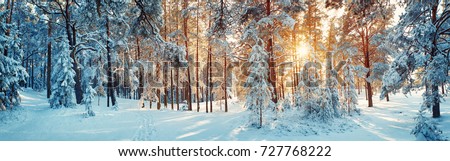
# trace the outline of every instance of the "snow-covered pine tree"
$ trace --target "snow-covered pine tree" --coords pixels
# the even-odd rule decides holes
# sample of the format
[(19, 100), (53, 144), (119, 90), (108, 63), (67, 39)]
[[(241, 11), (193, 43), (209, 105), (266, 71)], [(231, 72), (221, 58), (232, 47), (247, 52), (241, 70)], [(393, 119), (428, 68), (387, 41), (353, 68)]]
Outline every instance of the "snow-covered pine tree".
[(74, 89), (75, 83), (74, 78), (75, 72), (72, 68), (73, 59), (70, 57), (67, 42), (59, 42), (61, 51), (57, 56), (54, 62), (55, 62), (52, 73), (52, 93), (50, 99), (49, 98), (50, 107), (56, 109), (65, 107), (66, 108), (71, 108), (75, 106), (74, 99)]
[(90, 117), (95, 116), (95, 114), (92, 108), (92, 104), (94, 100), (96, 93), (96, 92), (92, 87), (90, 84), (88, 85), (87, 85), (85, 90), (84, 93), (83, 102), (85, 103), (85, 107), (86, 113), (84, 113), (84, 117)]
[(447, 139), (446, 137), (442, 135), (442, 131), (436, 127), (437, 123), (433, 120), (429, 118), (424, 116), (426, 113), (427, 108), (425, 107), (420, 110), (417, 117), (415, 118), (416, 122), (416, 126), (415, 127), (411, 132), (411, 134), (415, 135), (417, 141), (446, 141)]
[[(449, 65), (448, 61), (448, 52), (450, 49), (449, 41), (450, 29), (450, 7), (444, 5), (440, 5), (438, 0), (426, 1), (419, 1), (408, 0), (402, 3), (405, 7), (405, 13), (393, 30), (393, 34), (390, 35), (391, 42), (395, 42), (396, 47), (402, 49), (402, 52), (398, 54), (385, 75), (383, 82), (383, 90), (381, 96), (382, 98), (386, 92), (396, 92), (403, 87), (403, 93), (409, 93), (412, 89), (425, 87), (424, 98), (424, 104), (432, 111), (433, 117), (440, 117), (440, 108), (441, 96), (439, 93), (439, 85), (448, 84), (447, 78)], [(418, 70), (425, 70), (418, 74), (416, 79), (421, 79), (421, 85), (412, 85), (415, 80), (412, 76)]]
[(263, 124), (263, 116), (262, 112), (266, 109), (271, 99), (271, 86), (267, 80), (268, 74), (268, 62), (267, 64), (268, 53), (264, 50), (265, 49), (256, 43), (252, 48), (248, 61), (250, 64), (249, 70), (250, 74), (247, 79), (246, 83), (247, 93), (245, 106), (247, 107), (247, 110), (251, 111), (250, 118), (249, 122), (251, 126), (261, 128)]
[[(97, 93), (96, 92), (92, 87), (93, 83), (92, 82), (98, 83), (93, 79), (96, 75), (96, 73), (95, 68), (99, 68), (96, 66), (89, 66), (85, 63), (82, 63), (84, 67), (83, 68), (82, 85), (84, 89), (83, 98), (83, 102), (85, 106), (85, 113), (83, 114), (85, 118), (95, 116), (95, 114), (92, 108), (92, 104)], [(86, 60), (92, 62), (92, 57), (87, 56), (82, 60)], [(97, 55), (92, 53), (91, 55)], [(82, 55), (86, 55), (88, 54), (84, 54)]]
[(352, 64), (351, 59), (348, 59), (344, 67), (343, 68), (343, 78), (344, 76), (343, 82), (345, 85), (343, 91), (343, 100), (342, 105), (345, 111), (348, 115), (352, 115), (353, 111), (354, 112), (360, 113), (356, 106), (358, 103), (357, 97), (358, 98), (356, 89), (355, 85), (354, 72), (354, 68)]
[[(433, 127), (432, 122), (428, 121), (423, 117), (425, 109), (429, 109), (432, 113), (432, 117), (440, 117), (440, 105), (442, 96), (439, 92), (439, 86), (448, 84), (449, 54), (450, 46), (448, 42), (450, 33), (450, 9), (449, 4), (441, 5), (439, 0), (421, 1), (408, 0), (402, 3), (405, 8), (405, 14), (400, 17), (400, 21), (393, 29), (393, 34), (390, 35), (391, 42), (395, 42), (396, 47), (401, 49), (399, 54), (396, 56), (389, 69), (384, 76), (381, 97), (383, 98), (386, 93), (395, 92), (402, 89), (405, 94), (414, 89), (420, 89), (425, 88), (423, 95), (423, 102), (419, 113), (418, 122), (413, 132), (418, 138), (422, 135), (417, 135), (422, 128), (427, 127)], [(420, 82), (415, 80), (420, 78)], [(436, 129), (431, 130), (436, 132)], [(428, 137), (433, 139), (434, 137)], [(418, 84), (414, 83), (421, 82)]]
[(300, 88), (298, 91), (301, 96), (302, 100), (301, 105), (302, 103), (302, 110), (307, 114), (305, 115), (316, 114), (320, 111), (320, 101), (324, 99), (322, 98), (321, 97), (321, 92), (318, 84), (318, 80), (312, 72), (311, 69), (309, 69), (305, 67), (301, 72), (301, 80), (299, 80), (299, 84), (298, 87)]
[(333, 100), (333, 96), (332, 89), (330, 88), (322, 88), (324, 89), (319, 89), (319, 97), (317, 98), (316, 99), (318, 105), (313, 112), (314, 113), (309, 113), (309, 115), (307, 115), (310, 119), (317, 120), (323, 122), (328, 122), (336, 116), (338, 114), (335, 114), (332, 108), (333, 106), (334, 101)]
[(326, 83), (326, 88), (325, 92), (331, 97), (327, 98), (329, 99), (328, 107), (331, 111), (332, 112), (331, 115), (333, 117), (340, 117), (340, 109), (339, 94), (337, 88), (338, 82), (336, 78), (337, 76), (337, 71), (331, 66), (333, 66), (332, 62), (332, 52), (327, 52), (326, 54), (327, 62), (326, 67), (327, 65), (326, 74), (327, 78)]
[[(18, 35), (17, 30), (14, 24), (8, 24), (4, 21), (8, 15), (9, 11), (5, 10), (0, 12), (0, 110), (13, 109), (14, 106), (19, 105), (20, 101), (19, 91), (21, 87), (19, 85), (20, 81), (25, 81), (25, 79), (28, 75), (26, 71), (23, 67), (20, 62), (22, 59), (23, 52), (19, 45), (20, 39), (12, 35)], [(9, 35), (6, 33), (9, 28)]]

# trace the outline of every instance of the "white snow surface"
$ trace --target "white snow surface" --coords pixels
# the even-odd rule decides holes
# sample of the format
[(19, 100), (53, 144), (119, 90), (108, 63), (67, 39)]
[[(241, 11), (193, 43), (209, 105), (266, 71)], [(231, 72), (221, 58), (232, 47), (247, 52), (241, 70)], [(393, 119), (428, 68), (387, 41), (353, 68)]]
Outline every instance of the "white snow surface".
[[(421, 93), (414, 93), (406, 97), (402, 94), (391, 95), (391, 101), (379, 100), (374, 96), (374, 107), (368, 107), (363, 94), (359, 95), (359, 107), (362, 115), (349, 116), (335, 120), (331, 123), (321, 123), (305, 120), (298, 120), (303, 124), (289, 124), (290, 126), (277, 126), (277, 121), (260, 129), (246, 126), (250, 114), (243, 108), (243, 103), (235, 100), (229, 100), (229, 112), (225, 113), (220, 108), (218, 104), (214, 103), (213, 113), (205, 113), (205, 103), (201, 104), (200, 112), (196, 112), (196, 102), (193, 106), (194, 111), (172, 111), (169, 103), (168, 109), (156, 110), (155, 102), (150, 110), (146, 101), (146, 108), (140, 108), (138, 104), (139, 100), (118, 99), (120, 109), (115, 111), (107, 107), (105, 98), (101, 98), (99, 107), (97, 103), (97, 97), (93, 103), (93, 109), (96, 114), (95, 117), (84, 118), (83, 114), (85, 109), (83, 105), (79, 105), (75, 108), (51, 109), (44, 92), (36, 92), (30, 89), (26, 89), (21, 93), (22, 105), (13, 111), (0, 111), (0, 140), (66, 140), (73, 141), (122, 140), (149, 141), (147, 140), (163, 141), (192, 140), (196, 141), (208, 140), (212, 141), (217, 140), (229, 141), (242, 140), (258, 141), (263, 140), (276, 140), (280, 141), (293, 140), (307, 141), (312, 140), (350, 141), (355, 140), (361, 141), (398, 140), (417, 140), (410, 133), (415, 124), (414, 118), (417, 114), (422, 100)], [(441, 118), (435, 119), (439, 123), (439, 127), (443, 132), (444, 136), (450, 137), (450, 102), (442, 102), (441, 107)]]

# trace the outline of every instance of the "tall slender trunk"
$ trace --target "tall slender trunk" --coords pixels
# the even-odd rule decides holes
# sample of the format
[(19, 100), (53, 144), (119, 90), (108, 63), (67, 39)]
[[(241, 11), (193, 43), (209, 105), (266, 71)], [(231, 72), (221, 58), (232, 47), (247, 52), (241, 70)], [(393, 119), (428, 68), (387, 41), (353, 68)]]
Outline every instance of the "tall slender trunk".
[(34, 66), (35, 66), (34, 62), (34, 58), (32, 58), (31, 61), (31, 88), (34, 89), (34, 78), (35, 80), (34, 71)]
[[(364, 34), (363, 38), (365, 39), (363, 43), (364, 51), (364, 64), (367, 69), (369, 69), (369, 70), (366, 75), (366, 79), (369, 78), (371, 73), (370, 68), (370, 62), (369, 43), (369, 38), (367, 34)], [(372, 86), (370, 82), (366, 81), (367, 89), (367, 95), (368, 103), (368, 107), (373, 107), (373, 103), (372, 96), (373, 95), (372, 90)]]
[(168, 106), (168, 90), (167, 85), (168, 87), (167, 83), (168, 85), (167, 79), (168, 79), (167, 77), (168, 67), (169, 69), (168, 64), (167, 62), (163, 62), (163, 87), (164, 91), (163, 93), (164, 97), (163, 95), (164, 103), (164, 108), (167, 108)]
[(47, 98), (50, 98), (51, 94), (51, 81), (52, 63), (52, 44), (51, 40), (52, 34), (52, 18), (49, 16), (50, 17), (48, 23), (48, 38), (49, 40), (47, 46), (47, 75), (46, 79), (47, 91)]
[[(272, 35), (270, 35), (267, 42), (266, 50), (269, 54), (269, 78), (268, 76), (269, 81), (273, 88), (272, 102), (277, 103), (278, 100), (277, 95), (277, 87), (276, 83), (277, 77), (276, 79), (276, 74), (275, 70), (276, 64), (274, 57), (273, 48), (273, 42)], [(266, 0), (266, 15), (269, 16), (270, 16), (271, 12), (271, 0)]]
[[(223, 57), (224, 61), (224, 82), (223, 87), (224, 91), (225, 107), (225, 112), (228, 112), (228, 104), (227, 99), (228, 101), (227, 86), (227, 52), (225, 51), (223, 51), (224, 55)], [(221, 29), (225, 29), (225, 19), (224, 15), (225, 9), (225, 4), (224, 0), (221, 0), (220, 3), (221, 3), (221, 7), (220, 18), (222, 22), (221, 25)], [(227, 39), (223, 33), (221, 36), (220, 34), (220, 39), (225, 40)]]
[[(440, 107), (439, 88), (439, 84), (434, 82), (433, 81), (431, 87), (432, 89), (431, 93), (433, 98), (432, 116), (433, 118), (437, 118), (440, 117)], [(431, 12), (431, 20), (433, 24), (435, 24), (437, 20), (437, 12), (439, 3), (438, 0), (436, 0), (436, 1), (433, 5)], [(431, 58), (434, 59), (434, 58), (437, 54), (437, 41), (435, 36), (432, 43), (433, 45), (431, 53)]]
[[(212, 103), (212, 87), (213, 89), (212, 82), (212, 49), (210, 40), (208, 38), (208, 58), (207, 62), (208, 64), (207, 73), (208, 71), (207, 78), (207, 100), (209, 100), (210, 105), (209, 109), (210, 108), (209, 112), (213, 112), (212, 109), (213, 108)], [(209, 19), (208, 22), (208, 28), (211, 28), (211, 19)], [(211, 17), (212, 15), (212, 11), (210, 11), (209, 16)], [(206, 103), (208, 103), (207, 101)]]
[[(169, 94), (168, 87), (168, 82), (167, 78), (169, 66), (168, 62), (164, 62), (163, 73), (164, 77), (163, 75), (164, 92), (164, 105), (166, 109), (168, 106), (168, 92)], [(163, 0), (164, 17), (164, 21), (166, 24), (167, 20), (167, 4), (166, 0)], [(167, 34), (168, 32), (167, 25), (164, 25), (164, 40), (167, 41)]]
[[(14, 0), (8, 0), (7, 3), (7, 10), (9, 10), (9, 14), (7, 18), (6, 19), (6, 24), (11, 24), (12, 20), (12, 16), (14, 8)], [(5, 36), (10, 36), (10, 31), (11, 31), (9, 27), (5, 32)], [(4, 55), (7, 56), (8, 56), (8, 49), (6, 46), (4, 49)]]
[(212, 50), (210, 45), (209, 47), (209, 51), (210, 49), (209, 56), (210, 54), (209, 61), (209, 81), (210, 89), (209, 87), (210, 99), (210, 111), (212, 114), (213, 110), (213, 104), (212, 104), (214, 96), (213, 98), (213, 91), (212, 93), (214, 86), (212, 80), (212, 58), (213, 56), (211, 50)]
[[(189, 57), (188, 34), (187, 32), (188, 28), (188, 17), (187, 15), (184, 19), (183, 24), (184, 35), (186, 39), (185, 38), (184, 44), (185, 42), (186, 52), (186, 59), (188, 64), (187, 67), (187, 92), (187, 96), (188, 110), (191, 111), (192, 111), (192, 100), (191, 83), (190, 71), (189, 62)], [(184, 4), (183, 2), (184, 7), (182, 8), (187, 9), (188, 4), (188, 0), (184, 0)]]
[(170, 92), (171, 96), (170, 94), (171, 98), (171, 109), (174, 110), (174, 97), (173, 90), (174, 92), (173, 88), (174, 90), (173, 83), (173, 69), (171, 66), (170, 71), (170, 90), (171, 90)]
[[(200, 96), (199, 89), (199, 55), (199, 12), (197, 9), (196, 14), (196, 36), (197, 34), (196, 43), (196, 60), (195, 64), (196, 72), (196, 94), (197, 108), (197, 112), (201, 111), (200, 110), (200, 103), (199, 94)], [(197, 0), (197, 8), (199, 8), (199, 0)]]
[(225, 112), (228, 112), (228, 103), (227, 99), (228, 101), (227, 86), (227, 57), (225, 53), (224, 58), (224, 91), (225, 107)]
[[(143, 67), (139, 67), (139, 83), (137, 92), (138, 99), (141, 99), (143, 93), (144, 87), (144, 72), (142, 68)], [(141, 57), (140, 40), (138, 35), (136, 35), (137, 54), (137, 60), (140, 60), (141, 58)]]
[[(176, 74), (176, 94), (175, 92), (176, 97), (177, 111), (179, 111), (180, 110), (179, 105), (179, 67), (177, 67), (179, 66), (175, 67), (176, 71), (175, 76)], [(175, 18), (176, 16), (176, 30), (178, 30), (179, 21), (178, 20), (179, 10), (178, 5), (179, 5), (178, 3), (180, 2), (176, 1), (175, 0), (176, 13)], [(179, 45), (178, 41), (176, 41), (176, 44)]]
[(111, 98), (111, 102), (112, 106), (115, 106), (116, 102), (116, 98), (114, 92), (113, 82), (112, 69), (111, 54), (109, 41), (110, 35), (109, 19), (106, 15), (106, 24), (107, 40), (106, 44), (107, 54), (107, 73), (108, 87), (107, 91), (108, 95), (107, 103), (107, 107), (109, 107), (110, 104), (109, 101)]
[[(161, 108), (161, 91), (159, 87), (156, 91), (157, 94), (156, 95), (158, 100), (157, 101), (157, 110), (160, 110)], [(161, 69), (161, 62), (157, 62), (156, 65), (156, 72), (157, 70), (156, 76), (158, 79), (159, 82), (160, 78), (161, 73), (160, 75)]]
[(176, 97), (177, 111), (178, 111), (180, 110), (179, 105), (179, 67), (176, 67)]
[[(262, 108), (260, 104), (259, 107), (260, 105), (259, 110), (259, 128), (263, 127), (262, 126), (262, 116), (263, 118), (262, 113)], [(257, 106), (258, 106), (258, 105), (257, 104)]]
[(206, 86), (205, 90), (206, 96), (206, 102), (205, 100), (206, 106), (206, 113), (210, 112), (209, 111), (209, 107), (208, 109), (209, 105), (208, 103), (209, 99), (209, 87), (210, 89), (209, 80), (209, 60), (211, 49), (210, 51), (209, 40), (208, 43), (208, 51), (207, 55), (206, 70)]

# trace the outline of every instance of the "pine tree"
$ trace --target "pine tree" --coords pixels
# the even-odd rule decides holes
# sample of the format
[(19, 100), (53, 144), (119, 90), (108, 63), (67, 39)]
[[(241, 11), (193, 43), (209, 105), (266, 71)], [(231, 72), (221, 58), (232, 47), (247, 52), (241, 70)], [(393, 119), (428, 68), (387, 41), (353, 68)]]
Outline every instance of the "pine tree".
[(85, 104), (85, 107), (86, 113), (84, 113), (85, 118), (86, 117), (90, 117), (95, 116), (95, 114), (92, 108), (92, 103), (94, 100), (96, 93), (96, 92), (92, 87), (91, 85), (87, 85), (86, 89), (85, 90), (83, 100)]
[(21, 81), (25, 81), (25, 79), (28, 75), (21, 63), (23, 52), (19, 45), (20, 39), (13, 35), (18, 35), (15, 25), (8, 23), (4, 23), (4, 20), (8, 17), (9, 10), (0, 11), (0, 75), (0, 110), (13, 109), (13, 107), (20, 104), (20, 99), (19, 92), (20, 88), (19, 84)]
[(250, 75), (248, 77), (246, 83), (247, 90), (246, 104), (247, 110), (251, 111), (250, 118), (250, 125), (256, 127), (261, 128), (263, 125), (263, 115), (262, 113), (267, 107), (271, 98), (271, 85), (267, 82), (268, 72), (268, 62), (267, 64), (268, 53), (259, 45), (257, 44), (252, 47), (252, 50), (249, 56), (248, 62), (251, 64), (249, 68)]
[(348, 59), (345, 66), (343, 68), (343, 78), (344, 76), (343, 82), (345, 85), (343, 91), (343, 100), (342, 105), (347, 114), (352, 115), (352, 112), (356, 112), (359, 113), (359, 111), (356, 106), (358, 103), (357, 97), (358, 98), (355, 85), (354, 72), (354, 68), (352, 64), (351, 59)]
[(74, 89), (75, 83), (74, 78), (75, 72), (72, 67), (73, 60), (70, 56), (66, 42), (60, 42), (61, 52), (57, 56), (54, 62), (55, 62), (53, 69), (59, 69), (57, 70), (53, 70), (52, 77), (52, 93), (50, 99), (49, 98), (50, 107), (55, 109), (62, 108), (71, 108), (75, 106), (74, 100)]
[[(450, 47), (448, 44), (450, 26), (448, 21), (450, 16), (450, 11), (449, 7), (439, 5), (438, 0), (424, 2), (406, 1), (402, 4), (406, 7), (404, 16), (402, 16), (397, 26), (393, 29), (393, 33), (390, 37), (391, 42), (395, 42), (396, 47), (402, 49), (397, 55), (392, 63), (383, 80), (383, 89), (381, 97), (390, 92), (396, 92), (403, 87), (403, 93), (407, 93), (416, 88), (425, 87), (424, 98), (424, 102), (431, 111), (432, 109), (433, 117), (440, 117), (440, 108), (441, 96), (438, 89), (440, 84), (448, 84), (447, 78), (448, 72), (448, 51)], [(415, 79), (410, 77), (417, 71), (423, 69), (423, 72), (417, 73), (421, 83), (419, 86), (412, 86)], [(408, 34), (405, 33), (407, 28)]]
[(433, 120), (424, 116), (426, 113), (427, 108), (423, 108), (419, 111), (418, 115), (415, 119), (417, 123), (413, 130), (412, 129), (411, 134), (415, 135), (417, 141), (447, 141), (446, 137), (442, 135), (442, 131), (436, 127), (437, 123)]
[(374, 47), (371, 43), (374, 36), (385, 31), (386, 24), (393, 16), (393, 7), (388, 0), (367, 1), (366, 0), (362, 1), (353, 1), (349, 3), (344, 18), (345, 23), (343, 27), (344, 33), (353, 36), (357, 41), (355, 46), (359, 47), (359, 51), (364, 59), (363, 64), (368, 71), (365, 76), (366, 80), (367, 97), (368, 103), (368, 107), (373, 107), (373, 102), (372, 98), (373, 92), (373, 84), (368, 79), (372, 73), (371, 69), (372, 69), (374, 58), (373, 58), (377, 53), (372, 51)]

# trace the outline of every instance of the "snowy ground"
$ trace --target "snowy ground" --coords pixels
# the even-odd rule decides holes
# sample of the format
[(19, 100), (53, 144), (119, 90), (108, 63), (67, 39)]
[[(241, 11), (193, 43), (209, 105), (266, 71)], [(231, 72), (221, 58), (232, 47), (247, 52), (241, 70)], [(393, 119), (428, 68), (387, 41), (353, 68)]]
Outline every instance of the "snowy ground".
[[(391, 102), (381, 101), (374, 96), (374, 108), (366, 108), (367, 103), (361, 94), (360, 100), (361, 116), (355, 116), (344, 119), (339, 119), (329, 124), (308, 124), (302, 125), (301, 130), (279, 130), (268, 127), (261, 129), (247, 128), (243, 126), (246, 122), (248, 113), (241, 108), (242, 104), (231, 100), (229, 113), (221, 112), (219, 106), (215, 105), (214, 113), (205, 113), (204, 105), (200, 106), (202, 112), (184, 112), (168, 110), (158, 111), (154, 109), (148, 110), (148, 103), (144, 109), (137, 107), (138, 102), (134, 100), (118, 99), (120, 111), (114, 111), (105, 106), (105, 101), (101, 99), (100, 106), (93, 106), (97, 116), (89, 118), (83, 118), (84, 106), (80, 106), (74, 109), (50, 109), (45, 94), (26, 89), (22, 94), (22, 108), (14, 111), (0, 111), (0, 140), (165, 140), (169, 141), (174, 140), (365, 140), (416, 140), (410, 132), (414, 125), (414, 118), (422, 100), (420, 94), (413, 94), (407, 98), (402, 93), (391, 97)], [(450, 136), (450, 102), (445, 102), (441, 105), (442, 117), (437, 120), (445, 136)], [(197, 108), (194, 103), (193, 109)]]

